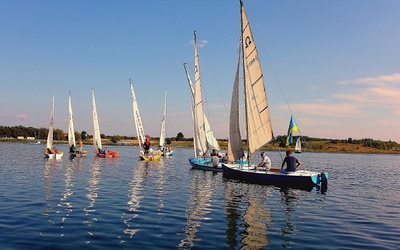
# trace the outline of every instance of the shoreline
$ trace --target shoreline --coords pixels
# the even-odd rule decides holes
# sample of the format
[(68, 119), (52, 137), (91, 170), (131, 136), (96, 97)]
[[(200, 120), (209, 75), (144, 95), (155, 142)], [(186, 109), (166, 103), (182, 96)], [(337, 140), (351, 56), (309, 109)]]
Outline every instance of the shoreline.
[[(400, 154), (400, 148), (396, 147), (392, 149), (378, 149), (370, 147), (365, 147), (359, 144), (343, 143), (333, 143), (327, 142), (317, 141), (308, 143), (304, 147), (303, 145), (302, 153), (312, 152), (313, 153), (352, 153), (375, 154)], [(103, 145), (112, 146), (138, 146), (137, 140), (125, 140), (114, 143), (107, 139), (102, 140)], [(46, 141), (41, 139), (40, 144), (37, 144), (30, 140), (5, 139), (1, 139), (0, 143), (22, 143), (35, 145), (45, 145)], [(168, 145), (173, 148), (193, 148), (193, 141), (173, 141)], [(280, 151), (284, 152), (287, 150), (292, 150), (294, 153), (294, 147), (279, 147), (273, 144), (265, 146), (260, 150), (271, 151)], [(227, 141), (219, 141), (221, 151), (225, 151), (227, 147)], [(158, 140), (151, 140), (151, 144), (153, 148), (158, 147)], [(85, 140), (83, 145), (92, 145), (92, 140)], [(54, 144), (67, 144), (67, 141), (54, 141)]]

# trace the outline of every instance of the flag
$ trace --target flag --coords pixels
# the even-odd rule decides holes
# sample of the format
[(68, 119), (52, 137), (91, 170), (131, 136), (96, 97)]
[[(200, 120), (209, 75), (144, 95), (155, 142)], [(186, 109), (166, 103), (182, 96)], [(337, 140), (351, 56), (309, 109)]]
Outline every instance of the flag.
[(296, 123), (295, 122), (295, 121), (291, 115), (290, 123), (289, 125), (287, 138), (286, 142), (286, 146), (291, 145), (289, 144), (293, 143), (293, 139), (292, 134), (293, 133), (297, 131), (298, 131), (298, 127)]

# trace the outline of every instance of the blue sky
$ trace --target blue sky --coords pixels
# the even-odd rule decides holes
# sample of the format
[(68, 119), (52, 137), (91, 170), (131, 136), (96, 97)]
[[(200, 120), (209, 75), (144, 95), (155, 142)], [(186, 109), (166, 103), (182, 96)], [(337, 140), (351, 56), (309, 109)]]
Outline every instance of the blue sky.
[[(68, 90), (72, 95), (76, 130), (92, 133), (91, 90), (94, 86), (101, 133), (109, 135), (135, 135), (132, 112), (129, 78), (133, 79), (146, 134), (158, 137), (162, 112), (164, 89), (168, 92), (167, 136), (175, 136), (180, 131), (187, 137), (192, 137), (192, 127), (189, 90), (183, 68), (185, 61), (191, 69), (194, 64), (193, 31), (197, 31), (198, 38), (205, 109), (217, 138), (227, 138), (228, 116), (239, 34), (239, 2), (234, 0), (214, 0), (196, 1), (192, 0), (110, 1), (41, 1), (2, 0), (0, 4), (0, 77), (1, 94), (0, 125), (48, 127), (51, 98), (54, 90), (56, 108), (55, 127), (67, 130), (68, 104)], [(290, 116), (285, 96), (294, 115), (302, 135), (325, 138), (348, 139), (373, 138), (400, 142), (399, 124), (400, 110), (400, 19), (398, 15), (400, 0), (380, 0), (324, 1), (248, 0), (244, 2), (258, 48), (266, 82), (266, 87), (275, 136), (286, 134)]]

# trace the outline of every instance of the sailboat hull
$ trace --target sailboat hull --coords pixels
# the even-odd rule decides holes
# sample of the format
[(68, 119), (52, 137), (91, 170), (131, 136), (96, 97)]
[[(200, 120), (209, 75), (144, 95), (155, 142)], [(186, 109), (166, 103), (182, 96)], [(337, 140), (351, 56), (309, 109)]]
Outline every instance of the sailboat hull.
[(213, 167), (211, 162), (211, 158), (197, 157), (199, 158), (189, 158), (189, 161), (193, 169), (197, 169), (210, 171), (217, 172), (222, 172), (222, 166), (220, 163), (217, 167)]
[(119, 157), (119, 153), (117, 151), (111, 150), (107, 150), (107, 153), (106, 154), (102, 153), (97, 153), (97, 156), (103, 158), (115, 158)]
[(70, 156), (71, 158), (78, 157), (83, 157), (87, 156), (87, 152), (88, 151), (84, 150), (80, 152), (70, 152)]
[(323, 186), (327, 186), (328, 173), (311, 171), (305, 170), (299, 170), (292, 172), (283, 173), (279, 171), (265, 171), (256, 169), (252, 166), (248, 167), (247, 165), (237, 164), (222, 164), (222, 168), (225, 174), (230, 177), (254, 183), (265, 184), (271, 184), (279, 186), (301, 187), (308, 188), (306, 187)]
[(140, 160), (147, 161), (157, 161), (161, 158), (162, 154), (162, 152), (158, 150), (157, 151), (153, 151), (149, 152), (150, 153), (146, 156), (143, 151), (140, 151), (140, 152), (139, 156)]
[(49, 154), (45, 153), (45, 158), (50, 159), (62, 159), (64, 153), (62, 152), (60, 152), (56, 154)]
[(164, 152), (163, 151), (162, 156), (173, 156), (173, 151), (167, 151), (169, 152)]

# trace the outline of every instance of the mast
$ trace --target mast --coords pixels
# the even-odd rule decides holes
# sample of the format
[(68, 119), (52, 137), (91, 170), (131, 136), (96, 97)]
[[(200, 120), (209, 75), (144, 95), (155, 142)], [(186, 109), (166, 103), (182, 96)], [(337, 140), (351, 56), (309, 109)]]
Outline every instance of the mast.
[[(242, 0), (240, 0), (240, 10), (241, 30), (241, 47), (242, 63), (243, 77), (244, 85), (243, 83), (244, 88), (244, 92), (245, 100), (247, 96), (246, 87), (246, 73), (244, 59), (244, 50), (243, 31), (243, 8), (244, 8)], [(246, 143), (248, 147), (247, 152), (248, 150), (247, 156), (247, 161), (249, 166), (250, 164), (250, 157), (249, 138), (249, 129), (248, 114), (247, 99), (245, 102), (245, 111), (246, 131)]]

